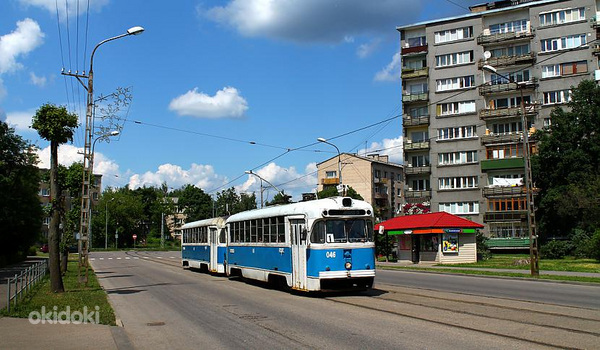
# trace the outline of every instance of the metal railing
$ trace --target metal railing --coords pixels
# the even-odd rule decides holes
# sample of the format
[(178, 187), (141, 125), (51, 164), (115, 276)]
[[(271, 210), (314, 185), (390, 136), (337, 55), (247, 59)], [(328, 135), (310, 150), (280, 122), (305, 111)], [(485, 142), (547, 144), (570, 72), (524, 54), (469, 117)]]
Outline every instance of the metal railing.
[(15, 307), (18, 302), (24, 298), (25, 294), (29, 292), (33, 287), (36, 284), (41, 281), (48, 271), (48, 260), (44, 260), (28, 267), (19, 274), (15, 274), (14, 278), (8, 278), (7, 283), (7, 307), (6, 305), (7, 312), (10, 312), (11, 304), (12, 302)]

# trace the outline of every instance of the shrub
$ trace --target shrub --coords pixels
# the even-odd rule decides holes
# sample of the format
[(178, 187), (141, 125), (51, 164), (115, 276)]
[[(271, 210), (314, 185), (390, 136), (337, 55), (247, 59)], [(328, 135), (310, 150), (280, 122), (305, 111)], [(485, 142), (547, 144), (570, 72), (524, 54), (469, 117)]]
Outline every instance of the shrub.
[(549, 259), (562, 259), (568, 254), (571, 249), (571, 244), (567, 241), (562, 241), (554, 240), (547, 243), (541, 247), (540, 252), (542, 258)]
[(593, 252), (592, 235), (584, 230), (578, 229), (574, 229), (571, 236), (570, 240), (572, 248), (572, 255), (578, 258), (592, 258)]
[(483, 235), (484, 234), (478, 231), (476, 235), (477, 253), (477, 260), (480, 261), (484, 261), (489, 259), (492, 257), (492, 253), (489, 249), (487, 242), (489, 238)]
[(589, 243), (590, 251), (590, 257), (600, 261), (600, 229), (596, 230), (592, 237), (590, 239), (590, 245)]

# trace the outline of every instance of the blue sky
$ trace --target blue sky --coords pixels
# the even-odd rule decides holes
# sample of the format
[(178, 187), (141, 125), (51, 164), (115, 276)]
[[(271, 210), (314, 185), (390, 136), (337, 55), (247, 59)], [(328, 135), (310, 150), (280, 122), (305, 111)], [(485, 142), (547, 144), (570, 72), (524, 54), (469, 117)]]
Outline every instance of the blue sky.
[[(141, 35), (122, 38), (102, 45), (94, 56), (94, 97), (112, 94), (118, 88), (130, 88), (133, 98), (131, 105), (118, 113), (123, 127), (121, 134), (109, 143), (97, 142), (94, 172), (104, 174), (103, 185), (117, 187), (128, 185), (132, 188), (166, 183), (175, 189), (190, 182), (208, 192), (234, 186), (240, 191), (258, 191), (258, 179), (244, 174), (244, 170), (253, 170), (298, 199), (301, 193), (313, 191), (317, 186), (316, 164), (336, 154), (334, 147), (319, 143), (297, 151), (292, 149), (313, 144), (318, 137), (331, 138), (401, 114), (401, 84), (399, 78), (399, 35), (395, 27), (419, 21), (467, 13), (465, 7), (479, 1), (331, 0), (251, 0), (205, 1), (89, 0), (75, 0), (7, 0), (0, 2), (0, 117), (6, 121), (21, 135), (39, 147), (41, 166), (49, 165), (49, 146), (29, 126), (37, 108), (47, 102), (66, 106), (84, 120), (86, 93), (75, 78), (61, 75), (61, 69), (83, 72), (89, 70), (89, 57), (94, 46), (104, 39), (124, 33), (129, 27), (142, 26), (146, 31)], [(334, 139), (341, 151), (363, 153), (383, 149), (395, 162), (402, 162), (402, 140), (401, 119)], [(72, 143), (61, 147), (58, 160), (65, 165), (82, 160), (83, 123)]]

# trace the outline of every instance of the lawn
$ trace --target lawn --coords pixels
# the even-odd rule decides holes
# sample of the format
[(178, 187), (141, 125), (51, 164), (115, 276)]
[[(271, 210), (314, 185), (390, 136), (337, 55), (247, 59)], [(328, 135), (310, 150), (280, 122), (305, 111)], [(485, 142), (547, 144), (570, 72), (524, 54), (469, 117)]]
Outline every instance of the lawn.
[[(553, 271), (562, 271), (585, 272), (600, 273), (600, 262), (593, 259), (578, 259), (571, 257), (567, 257), (562, 259), (540, 259), (539, 264), (540, 270)], [(510, 255), (506, 254), (494, 254), (491, 259), (475, 263), (463, 264), (445, 264), (442, 266), (451, 267), (493, 268), (504, 269), (521, 269), (526, 270), (530, 268), (529, 264), (516, 264), (517, 261), (530, 258), (528, 254), (514, 254)]]
[[(83, 313), (87, 309), (87, 314), (95, 312), (97, 306), (99, 323), (109, 325), (115, 325), (115, 315), (113, 310), (108, 302), (106, 293), (100, 286), (93, 271), (90, 267), (89, 274), (88, 286), (79, 286), (78, 279), (78, 265), (77, 261), (69, 261), (68, 270), (63, 279), (65, 289), (65, 293), (52, 293), (50, 290), (50, 280), (48, 276), (41, 282), (15, 307), (11, 307), (11, 312), (6, 314), (6, 310), (2, 310), (1, 314), (5, 316), (15, 317), (28, 318), (31, 312), (36, 312), (41, 313), (43, 307), (47, 313), (53, 311), (55, 306), (58, 312), (65, 311), (69, 308), (71, 315), (76, 311)], [(94, 313), (93, 319), (95, 322), (96, 318)]]

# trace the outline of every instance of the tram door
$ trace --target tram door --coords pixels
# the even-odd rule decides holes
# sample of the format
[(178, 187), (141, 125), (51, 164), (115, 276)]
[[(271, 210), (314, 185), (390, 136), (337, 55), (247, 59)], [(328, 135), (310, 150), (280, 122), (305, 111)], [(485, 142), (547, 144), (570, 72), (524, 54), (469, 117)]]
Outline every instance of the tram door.
[(307, 240), (307, 233), (305, 221), (304, 219), (290, 219), (290, 237), (292, 241), (292, 263), (293, 267), (292, 276), (292, 287), (299, 290), (307, 290), (307, 278), (306, 267), (307, 260), (306, 256)]
[(217, 228), (211, 227), (210, 228), (210, 263), (209, 270), (212, 272), (217, 272), (217, 261), (218, 233)]

